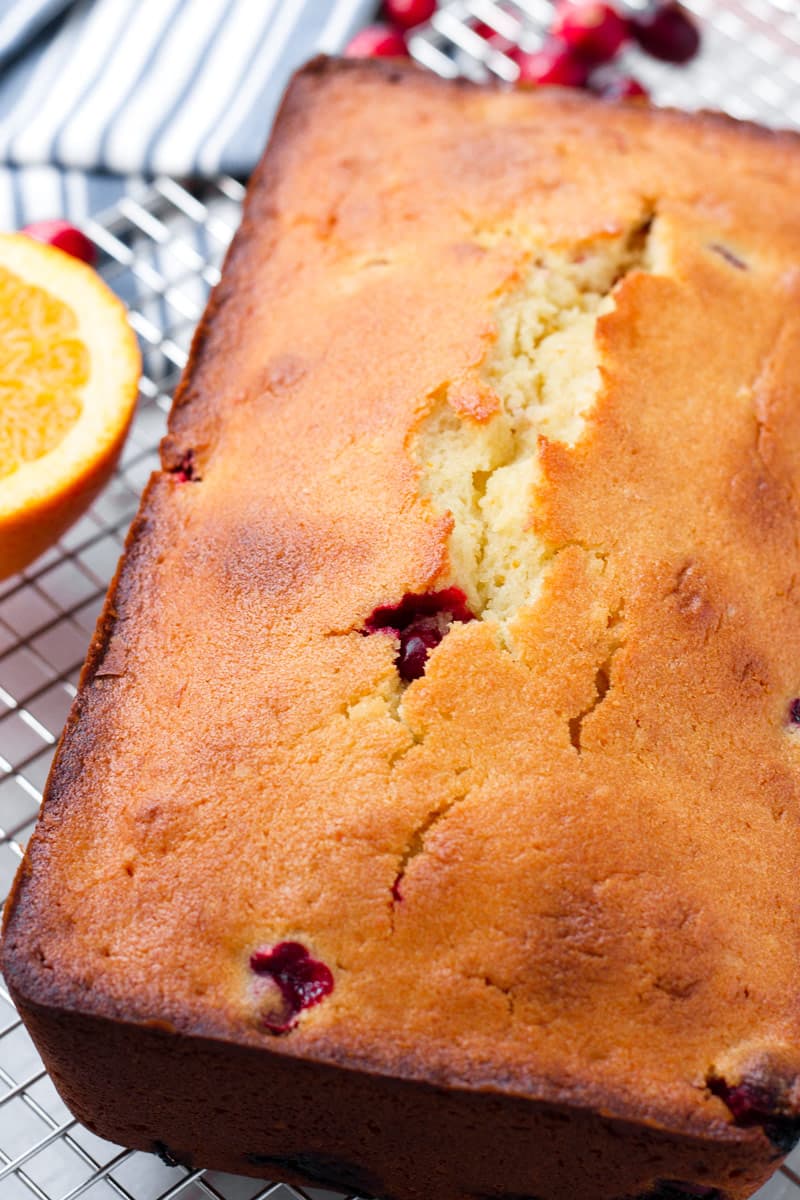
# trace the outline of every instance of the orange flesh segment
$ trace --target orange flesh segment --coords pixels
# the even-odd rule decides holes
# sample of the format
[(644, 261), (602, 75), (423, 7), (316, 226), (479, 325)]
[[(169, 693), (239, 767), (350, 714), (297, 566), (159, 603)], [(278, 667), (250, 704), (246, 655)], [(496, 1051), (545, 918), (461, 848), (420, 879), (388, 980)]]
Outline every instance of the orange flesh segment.
[(40, 458), (55, 448), (79, 419), (82, 409), (82, 395), (90, 373), (90, 358), (86, 345), (77, 335), (78, 323), (72, 308), (45, 290), (31, 285), (9, 270), (0, 266), (0, 478), (10, 475), (23, 464)]

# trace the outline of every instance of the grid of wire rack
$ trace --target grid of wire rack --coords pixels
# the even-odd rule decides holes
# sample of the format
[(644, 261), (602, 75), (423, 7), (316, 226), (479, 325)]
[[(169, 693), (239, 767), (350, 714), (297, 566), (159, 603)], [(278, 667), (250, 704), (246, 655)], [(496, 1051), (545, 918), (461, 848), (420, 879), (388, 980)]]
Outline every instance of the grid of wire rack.
[[(161, 177), (146, 184), (86, 227), (101, 253), (100, 272), (126, 302), (143, 350), (144, 368), (137, 414), (117, 473), (92, 510), (22, 576), (0, 583), (0, 898), (5, 897), (34, 823), (54, 748), (75, 691), (80, 666), (142, 488), (154, 467), (172, 391), (187, 357), (190, 338), (239, 217), (243, 186), (229, 177), (195, 188)], [(0, 982), (0, 1200), (187, 1200), (325, 1200), (335, 1194), (168, 1166), (155, 1157), (104, 1143), (75, 1122), (60, 1100)], [(697, 61), (680, 71), (630, 51), (625, 53), (621, 69), (635, 72), (658, 102), (688, 108), (717, 108), (771, 125), (800, 126), (800, 8), (791, 0), (687, 0), (704, 29), (704, 51)], [(419, 62), (443, 76), (495, 77), (512, 82), (516, 71), (511, 58), (474, 33), (477, 22), (485, 22), (510, 43), (535, 49), (552, 14), (551, 0), (451, 0), (441, 6), (433, 22), (410, 37), (410, 52)], [(760, 1193), (758, 1200), (800, 1200), (800, 1147)], [(629, 9), (647, 0), (629, 0)]]

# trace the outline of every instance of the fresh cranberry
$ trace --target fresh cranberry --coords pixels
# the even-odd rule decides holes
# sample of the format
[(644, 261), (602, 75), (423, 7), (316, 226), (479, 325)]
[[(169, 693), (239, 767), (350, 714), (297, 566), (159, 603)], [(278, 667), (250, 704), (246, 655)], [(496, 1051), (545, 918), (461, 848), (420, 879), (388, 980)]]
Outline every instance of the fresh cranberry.
[(90, 265), (94, 264), (97, 256), (95, 246), (80, 229), (64, 220), (54, 219), (36, 222), (24, 226), (20, 232), (35, 240), (53, 246)]
[(789, 707), (789, 719), (792, 724), (800, 724), (800, 697), (799, 697), (792, 700)]
[(700, 33), (694, 21), (680, 4), (673, 2), (656, 4), (651, 11), (630, 20), (629, 24), (632, 35), (643, 49), (652, 56), (663, 61), (678, 64), (686, 63), (696, 55), (700, 46)]
[(401, 33), (386, 25), (375, 24), (360, 30), (350, 41), (344, 51), (346, 57), (406, 57), (408, 53), (405, 41)]
[(255, 974), (268, 977), (278, 986), (282, 1001), (282, 1010), (269, 1012), (264, 1019), (265, 1027), (274, 1034), (284, 1034), (293, 1028), (300, 1012), (317, 1004), (334, 990), (334, 981), (332, 973), (325, 964), (311, 957), (306, 947), (297, 942), (281, 942), (269, 950), (257, 950), (250, 956), (250, 967)]
[(513, 55), (517, 53), (515, 43), (485, 23), (481, 22), (472, 27), (472, 32), (476, 34), (484, 40), (493, 51), (497, 51), (508, 56)]
[(708, 1087), (712, 1094), (721, 1099), (731, 1112), (735, 1124), (741, 1127), (761, 1126), (765, 1134), (777, 1149), (785, 1154), (794, 1148), (800, 1138), (800, 1116), (796, 1117), (780, 1111), (778, 1099), (773, 1091), (764, 1085), (746, 1081), (734, 1086), (729, 1085), (723, 1078), (711, 1077), (708, 1081)]
[(408, 30), (430, 20), (437, 8), (437, 0), (384, 0), (384, 10), (389, 21), (402, 30)]
[(619, 76), (610, 80), (598, 89), (598, 94), (605, 98), (615, 100), (638, 99), (648, 99), (648, 93), (641, 83), (632, 76)]
[(607, 62), (615, 56), (629, 36), (628, 22), (617, 13), (611, 5), (590, 0), (562, 0), (557, 6), (551, 33), (576, 54), (593, 64)]
[(456, 586), (435, 592), (420, 594), (406, 593), (399, 604), (377, 607), (365, 623), (363, 630), (365, 634), (384, 632), (398, 638), (400, 645), (396, 661), (399, 674), (406, 683), (423, 676), (429, 652), (442, 641), (453, 621), (465, 623), (475, 619), (466, 602), (466, 594)]
[(539, 51), (533, 52), (517, 51), (513, 56), (519, 68), (518, 84), (552, 85), (574, 87), (582, 87), (586, 84), (589, 73), (588, 64), (567, 47), (563, 42), (553, 40), (547, 42)]

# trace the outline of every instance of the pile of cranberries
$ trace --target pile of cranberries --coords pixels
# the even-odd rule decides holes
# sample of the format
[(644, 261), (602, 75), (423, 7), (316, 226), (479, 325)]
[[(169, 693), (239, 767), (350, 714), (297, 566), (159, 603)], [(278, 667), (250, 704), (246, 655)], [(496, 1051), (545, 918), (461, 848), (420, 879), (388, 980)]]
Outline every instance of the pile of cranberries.
[[(592, 0), (557, 0), (551, 25), (543, 45), (533, 53), (513, 46), (486, 23), (473, 27), (475, 32), (515, 61), (519, 70), (518, 83), (586, 87), (612, 99), (646, 97), (645, 88), (629, 75), (597, 76), (597, 69), (609, 64), (626, 44), (635, 43), (652, 57), (674, 64), (684, 64), (696, 55), (700, 44), (699, 30), (690, 15), (676, 0), (653, 0), (644, 11), (626, 14), (613, 5)], [(344, 53), (353, 57), (401, 57), (407, 55), (406, 34), (415, 27), (432, 19), (437, 7), (437, 0), (384, 0), (386, 22), (362, 29), (350, 42)]]

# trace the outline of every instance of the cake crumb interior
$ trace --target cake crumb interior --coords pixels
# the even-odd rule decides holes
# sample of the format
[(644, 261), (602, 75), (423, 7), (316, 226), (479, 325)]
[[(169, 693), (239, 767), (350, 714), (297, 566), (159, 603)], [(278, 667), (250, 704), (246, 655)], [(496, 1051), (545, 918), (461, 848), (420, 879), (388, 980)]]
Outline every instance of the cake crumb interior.
[[(467, 594), (471, 609), (478, 617), (499, 622), (501, 636), (508, 641), (508, 624), (521, 609), (537, 601), (552, 548), (533, 531), (531, 517), (539, 471), (539, 438), (575, 445), (602, 385), (596, 336), (597, 319), (614, 308), (614, 290), (630, 272), (653, 269), (653, 211), (622, 235), (566, 250), (533, 245), (517, 284), (502, 296), (495, 312), (496, 338), (481, 368), (481, 385), (497, 398), (496, 413), (483, 420), (460, 413), (452, 401), (452, 385), (442, 388), (419, 431), (412, 453), (420, 469), (420, 490), (438, 513), (451, 513), (453, 526), (448, 542), (452, 578)], [(510, 236), (506, 230), (491, 237)]]

